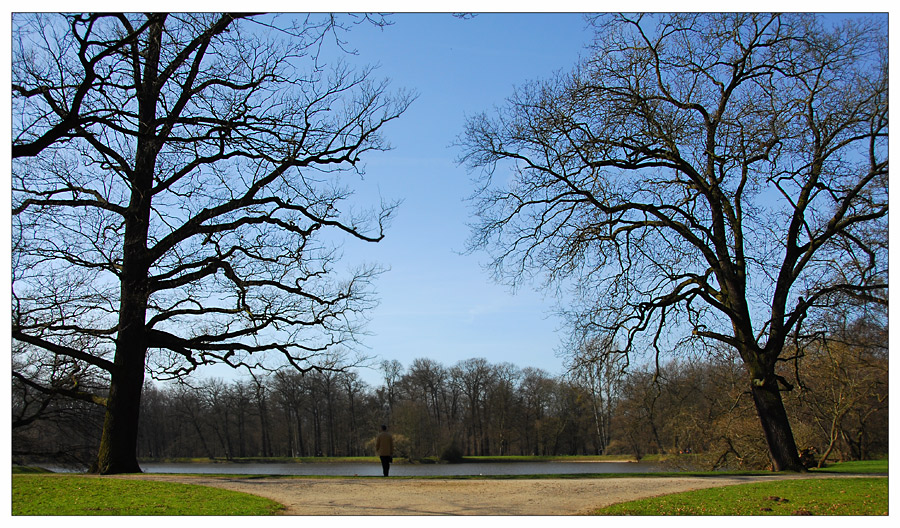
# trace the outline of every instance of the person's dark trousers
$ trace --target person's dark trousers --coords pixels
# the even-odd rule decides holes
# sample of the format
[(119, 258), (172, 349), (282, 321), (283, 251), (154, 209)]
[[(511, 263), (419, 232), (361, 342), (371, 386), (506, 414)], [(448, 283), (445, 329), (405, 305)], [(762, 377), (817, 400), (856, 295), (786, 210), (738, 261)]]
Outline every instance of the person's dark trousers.
[(387, 477), (389, 473), (389, 471), (390, 465), (392, 461), (392, 457), (390, 456), (382, 456), (380, 457), (383, 469), (383, 476)]

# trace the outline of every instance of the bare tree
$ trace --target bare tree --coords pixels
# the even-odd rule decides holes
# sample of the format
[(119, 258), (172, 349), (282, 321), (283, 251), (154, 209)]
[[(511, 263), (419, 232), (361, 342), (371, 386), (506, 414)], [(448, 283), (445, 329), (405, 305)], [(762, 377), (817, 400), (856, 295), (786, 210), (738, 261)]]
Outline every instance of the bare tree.
[[(96, 470), (101, 473), (139, 472), (135, 454), (140, 398), (146, 369), (159, 379), (185, 376), (200, 366), (217, 363), (238, 367), (273, 369), (285, 363), (303, 371), (317, 367), (317, 356), (355, 338), (365, 310), (374, 304), (370, 284), (378, 269), (364, 268), (342, 277), (334, 270), (341, 237), (377, 242), (394, 207), (388, 203), (371, 212), (354, 210), (343, 174), (361, 172), (360, 160), (367, 152), (387, 149), (381, 129), (405, 110), (411, 97), (388, 94), (386, 83), (373, 81), (371, 70), (357, 71), (320, 53), (333, 38), (340, 45), (343, 28), (333, 16), (284, 18), (243, 14), (16, 14), (13, 18), (12, 208), (14, 237), (12, 337), (53, 357), (63, 357), (109, 374), (109, 395), (98, 397), (107, 410)], [(74, 344), (86, 338), (96, 342), (87, 349)]]
[(301, 388), (301, 374), (292, 369), (283, 369), (274, 373), (272, 379), (274, 386), (271, 390), (275, 393), (277, 405), (282, 409), (283, 417), (278, 421), (283, 424), (287, 436), (286, 447), (286, 456), (302, 456), (306, 454), (305, 450), (303, 420), (303, 415), (302, 411), (305, 407), (308, 396)]
[(625, 357), (606, 339), (595, 339), (577, 346), (576, 351), (569, 356), (567, 367), (569, 376), (576, 385), (587, 392), (593, 421), (597, 454), (603, 454), (611, 440), (611, 422), (625, 370)]
[[(401, 397), (407, 404), (404, 414), (408, 421), (415, 421), (412, 427), (408, 428), (405, 433), (413, 445), (414, 452), (426, 452), (437, 455), (441, 454), (441, 450), (449, 445), (449, 420), (445, 415), (445, 398), (447, 373), (445, 368), (434, 360), (426, 358), (415, 358), (398, 384)], [(395, 429), (399, 424), (395, 423)]]
[(467, 412), (464, 422), (465, 426), (467, 443), (471, 440), (471, 453), (475, 455), (484, 455), (489, 452), (490, 439), (487, 430), (487, 423), (489, 419), (487, 407), (487, 391), (494, 382), (495, 374), (491, 364), (484, 358), (470, 358), (459, 362), (450, 369), (450, 376), (456, 379), (461, 388)]
[(529, 367), (522, 370), (522, 377), (519, 387), (521, 393), (521, 402), (522, 412), (520, 420), (521, 435), (525, 455), (540, 455), (547, 454), (543, 445), (540, 425), (548, 416), (548, 402), (556, 384), (549, 374), (543, 370)]
[(492, 365), (493, 372), (490, 380), (490, 384), (487, 388), (486, 407), (487, 420), (491, 438), (495, 440), (493, 452), (497, 452), (501, 456), (510, 454), (511, 444), (514, 436), (513, 431), (515, 418), (516, 390), (521, 377), (521, 372), (518, 367), (508, 362)]
[(863, 444), (868, 440), (876, 443), (887, 436), (887, 420), (885, 416), (888, 405), (888, 334), (886, 309), (881, 315), (875, 311), (859, 312), (850, 308), (848, 304), (829, 313), (818, 324), (822, 330), (816, 341), (806, 344), (800, 352), (795, 375), (801, 389), (796, 396), (801, 419), (819, 433), (819, 467), (823, 466), (835, 449), (840, 449), (842, 442), (856, 448), (851, 458), (867, 459)]
[[(627, 353), (640, 349), (661, 352), (669, 336), (714, 340), (735, 348), (749, 371), (749, 384), (775, 470), (802, 470), (780, 392), (791, 387), (776, 372), (776, 365), (788, 359), (786, 342), (802, 333), (804, 318), (835, 303), (841, 294), (876, 303), (887, 289), (888, 89), (887, 34), (883, 20), (859, 18), (838, 22), (807, 14), (731, 14), (618, 15), (598, 18), (593, 53), (570, 74), (520, 88), (496, 115), (471, 117), (462, 139), (463, 161), (483, 170), (472, 247), (494, 249), (497, 276), (515, 282), (539, 272), (551, 279), (572, 279), (583, 302), (570, 311), (577, 332), (585, 341), (598, 334), (623, 343)], [(511, 168), (514, 178), (510, 184), (492, 181), (497, 169)]]
[(349, 456), (361, 456), (362, 437), (360, 431), (360, 420), (361, 410), (367, 387), (355, 371), (341, 372), (339, 380), (346, 405), (345, 420), (346, 432), (344, 440), (346, 445), (345, 453)]
[(383, 360), (380, 364), (380, 368), (384, 381), (385, 403), (384, 422), (390, 421), (396, 399), (396, 386), (403, 374), (403, 365), (397, 360)]

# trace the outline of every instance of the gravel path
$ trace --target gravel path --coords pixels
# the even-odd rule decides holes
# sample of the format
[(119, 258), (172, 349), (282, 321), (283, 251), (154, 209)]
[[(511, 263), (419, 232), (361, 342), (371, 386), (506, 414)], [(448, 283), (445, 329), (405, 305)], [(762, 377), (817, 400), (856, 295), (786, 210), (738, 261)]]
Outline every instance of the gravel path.
[(345, 479), (275, 478), (241, 478), (146, 474), (119, 478), (138, 478), (212, 486), (266, 497), (285, 505), (284, 515), (342, 516), (375, 515), (513, 515), (519, 516), (542, 515), (580, 515), (613, 503), (690, 490), (793, 477), (788, 476), (664, 477), (585, 479), (530, 479), (488, 480), (349, 478)]

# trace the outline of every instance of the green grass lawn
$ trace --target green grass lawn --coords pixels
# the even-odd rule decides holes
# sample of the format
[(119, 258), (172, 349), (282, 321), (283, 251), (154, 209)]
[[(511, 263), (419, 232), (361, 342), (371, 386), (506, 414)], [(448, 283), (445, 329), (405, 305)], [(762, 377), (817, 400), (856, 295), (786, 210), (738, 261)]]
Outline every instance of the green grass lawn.
[(103, 515), (271, 515), (284, 507), (279, 503), (257, 496), (197, 485), (103, 478), (90, 476), (23, 474), (14, 474), (12, 478), (12, 515), (64, 515), (68, 516)]
[(748, 515), (888, 515), (888, 478), (859, 478), (808, 479), (746, 484), (699, 490), (645, 499), (614, 505), (595, 511), (595, 515), (645, 515), (649, 516), (668, 515), (708, 515), (723, 516)]
[(816, 472), (829, 473), (879, 473), (888, 474), (888, 459), (884, 458), (876, 460), (852, 461), (828, 464), (824, 468), (812, 470)]

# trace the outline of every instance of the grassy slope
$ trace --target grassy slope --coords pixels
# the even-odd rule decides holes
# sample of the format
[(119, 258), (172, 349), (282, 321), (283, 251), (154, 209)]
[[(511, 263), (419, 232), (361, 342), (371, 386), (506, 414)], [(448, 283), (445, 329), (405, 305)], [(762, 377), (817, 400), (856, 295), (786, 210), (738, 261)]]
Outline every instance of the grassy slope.
[(709, 515), (725, 516), (742, 515), (888, 515), (888, 478), (832, 478), (826, 479), (809, 479), (747, 484), (700, 490), (629, 502), (615, 505), (595, 511), (596, 515)]
[[(593, 512), (598, 515), (888, 515), (888, 478), (873, 478), (798, 480), (748, 484), (681, 493), (618, 504)], [(816, 473), (888, 475), (888, 458), (878, 460), (837, 463), (812, 471)]]
[(214, 488), (195, 485), (128, 480), (76, 475), (57, 475), (15, 474), (12, 478), (12, 515), (264, 515), (273, 514), (284, 507), (278, 503), (261, 497)]
[(885, 458), (876, 460), (854, 461), (826, 465), (823, 469), (813, 470), (817, 472), (836, 473), (882, 474), (888, 474), (888, 459)]

